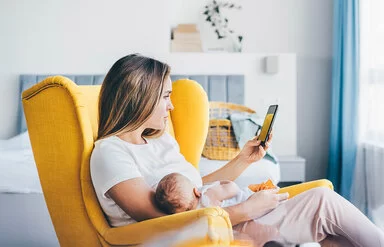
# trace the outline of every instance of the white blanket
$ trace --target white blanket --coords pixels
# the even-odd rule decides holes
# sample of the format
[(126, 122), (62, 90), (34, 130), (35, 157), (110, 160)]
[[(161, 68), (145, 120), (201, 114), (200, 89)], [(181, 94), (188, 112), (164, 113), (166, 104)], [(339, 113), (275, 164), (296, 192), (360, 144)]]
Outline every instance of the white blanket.
[[(250, 165), (234, 182), (241, 187), (246, 187), (250, 184), (260, 183), (270, 179), (276, 184), (280, 181), (280, 165), (276, 164), (271, 161), (266, 159), (263, 159)], [(199, 168), (201, 176), (204, 176), (220, 168), (225, 165), (229, 161), (210, 160), (202, 157), (199, 163)]]
[(42, 193), (42, 192), (36, 166), (34, 160), (29, 139), (28, 132), (25, 132), (7, 140), (0, 140), (0, 192), (4, 193)]

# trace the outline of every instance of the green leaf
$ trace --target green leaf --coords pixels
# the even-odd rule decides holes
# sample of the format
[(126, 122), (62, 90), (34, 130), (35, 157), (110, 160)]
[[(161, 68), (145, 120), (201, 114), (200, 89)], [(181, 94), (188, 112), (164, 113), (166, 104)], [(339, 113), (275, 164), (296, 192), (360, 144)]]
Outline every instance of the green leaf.
[(221, 34), (218, 29), (215, 29), (215, 33), (217, 34), (219, 40), (220, 39), (225, 38), (225, 36), (221, 35)]

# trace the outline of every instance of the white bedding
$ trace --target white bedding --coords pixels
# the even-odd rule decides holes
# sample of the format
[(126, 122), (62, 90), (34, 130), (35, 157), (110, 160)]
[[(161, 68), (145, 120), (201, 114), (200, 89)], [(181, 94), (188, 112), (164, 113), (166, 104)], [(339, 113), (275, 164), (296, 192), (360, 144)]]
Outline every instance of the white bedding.
[[(7, 140), (0, 140), (0, 193), (42, 193), (37, 171), (33, 156), (28, 134), (28, 132), (26, 132)], [(271, 179), (276, 185), (280, 179), (280, 166), (272, 162), (264, 159), (251, 165), (234, 181), (241, 187), (245, 187), (252, 183), (259, 183)], [(200, 172), (202, 176), (210, 173), (213, 171), (218, 169), (228, 162), (226, 161), (210, 160), (202, 157), (199, 166)]]
[(0, 192), (4, 193), (42, 193), (41, 187), (30, 144), (28, 133), (26, 132), (7, 140), (0, 140)]
[[(255, 183), (260, 183), (270, 179), (276, 184), (280, 181), (280, 165), (265, 159), (263, 159), (250, 165), (235, 181), (240, 187), (246, 187), (250, 184)], [(220, 168), (229, 161), (210, 160), (202, 157), (199, 164), (199, 169), (202, 176), (206, 175)]]

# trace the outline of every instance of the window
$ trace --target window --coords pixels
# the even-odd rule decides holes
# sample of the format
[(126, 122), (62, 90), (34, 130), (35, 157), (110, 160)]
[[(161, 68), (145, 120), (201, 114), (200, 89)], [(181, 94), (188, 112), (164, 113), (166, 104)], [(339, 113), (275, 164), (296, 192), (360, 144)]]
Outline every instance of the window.
[(368, 1), (360, 1), (360, 106), (360, 138), (362, 142), (368, 142), (378, 144), (384, 147), (384, 14), (384, 0), (370, 0)]

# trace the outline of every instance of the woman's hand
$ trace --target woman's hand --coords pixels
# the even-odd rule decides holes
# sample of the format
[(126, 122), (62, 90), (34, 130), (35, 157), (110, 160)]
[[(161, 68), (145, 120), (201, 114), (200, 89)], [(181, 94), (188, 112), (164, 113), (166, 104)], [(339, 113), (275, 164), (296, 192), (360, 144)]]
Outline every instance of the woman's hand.
[(263, 158), (265, 155), (272, 140), (272, 133), (271, 133), (267, 142), (264, 148), (260, 145), (261, 142), (257, 140), (258, 136), (254, 137), (252, 140), (248, 141), (238, 155), (224, 166), (217, 170), (203, 177), (203, 184), (210, 183), (215, 181), (224, 180), (229, 180), (234, 181), (250, 164)]
[(265, 155), (269, 147), (272, 140), (272, 131), (269, 135), (268, 141), (265, 143), (265, 147), (260, 146), (261, 142), (262, 141), (258, 140), (258, 136), (256, 136), (252, 139), (247, 142), (237, 157), (241, 162), (245, 162), (246, 164), (250, 164), (257, 161), (262, 159)]
[(286, 193), (278, 194), (279, 188), (275, 189), (267, 190), (263, 190), (255, 193), (251, 196), (249, 197), (247, 201), (244, 202), (245, 206), (244, 210), (247, 212), (249, 219), (256, 219), (268, 213), (274, 209), (280, 204), (288, 199), (289, 195), (286, 191)]

